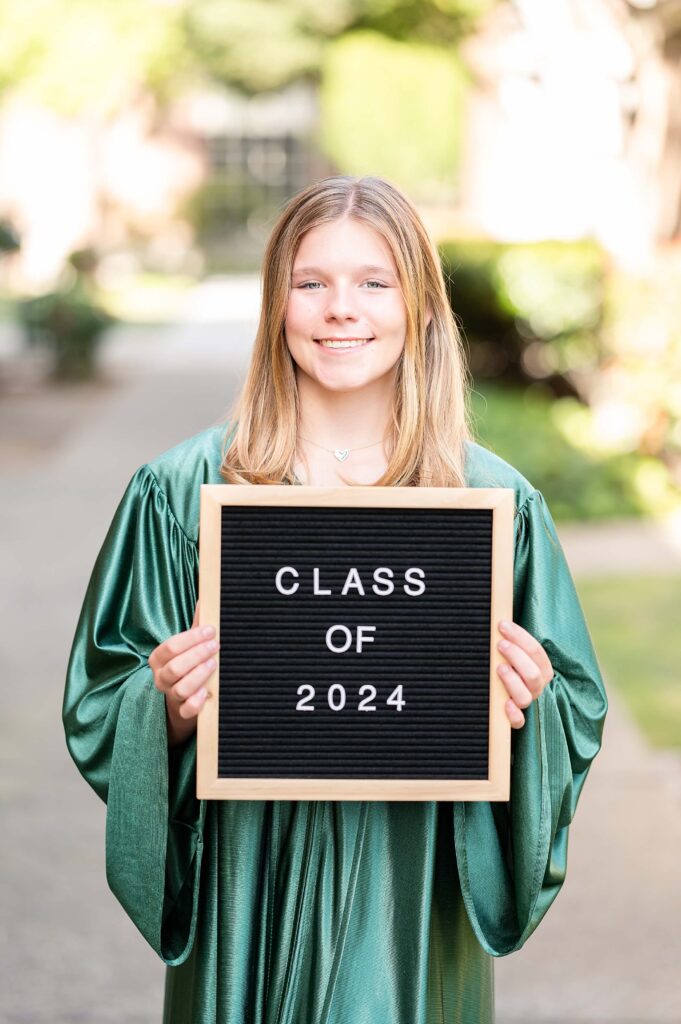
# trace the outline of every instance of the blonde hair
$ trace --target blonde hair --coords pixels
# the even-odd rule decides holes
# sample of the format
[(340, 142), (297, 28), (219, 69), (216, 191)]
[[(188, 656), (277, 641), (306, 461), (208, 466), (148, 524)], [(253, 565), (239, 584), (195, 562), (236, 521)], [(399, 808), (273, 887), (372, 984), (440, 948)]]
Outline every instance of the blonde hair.
[(387, 440), (388, 466), (376, 486), (464, 486), (465, 441), (470, 437), (468, 425), (468, 377), (460, 334), (449, 303), (438, 254), (414, 206), (395, 186), (378, 177), (333, 176), (311, 185), (290, 200), (273, 227), (263, 259), (261, 313), (248, 375), (231, 417), (237, 422), (227, 430), (221, 473), (226, 482), (261, 484), (294, 483), (299, 409), (295, 365), (286, 343), (284, 328), (294, 259), (303, 235), (313, 227), (350, 216), (370, 226), (385, 239), (393, 255), (406, 308), (407, 326), (404, 347), (397, 366), (392, 419)]

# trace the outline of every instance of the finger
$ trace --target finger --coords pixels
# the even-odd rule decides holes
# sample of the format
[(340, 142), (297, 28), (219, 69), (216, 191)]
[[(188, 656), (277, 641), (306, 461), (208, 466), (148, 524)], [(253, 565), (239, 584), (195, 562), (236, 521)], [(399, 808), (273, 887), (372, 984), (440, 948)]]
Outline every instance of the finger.
[(515, 644), (508, 641), (500, 641), (498, 647), (503, 655), (515, 670), (534, 697), (538, 696), (544, 685), (544, 678), (541, 670), (535, 661), (523, 650)]
[(185, 701), (179, 708), (179, 716), (185, 719), (189, 719), (197, 716), (204, 704), (207, 698), (207, 690), (202, 686), (198, 691)]
[(532, 702), (533, 696), (520, 677), (508, 664), (504, 663), (499, 665), (497, 671), (505, 686), (510, 697), (518, 708), (527, 708)]
[(203, 662), (186, 675), (177, 683), (169, 689), (169, 693), (172, 698), (180, 703), (190, 698), (200, 687), (204, 685), (216, 667), (216, 662), (212, 657), (208, 660)]
[(553, 668), (546, 652), (541, 644), (526, 630), (518, 624), (504, 620), (499, 623), (499, 628), (504, 638), (515, 643), (531, 657), (538, 665), (543, 675), (543, 681), (548, 682), (553, 676)]
[(198, 665), (214, 655), (217, 651), (219, 646), (214, 638), (195, 645), (188, 650), (170, 660), (156, 673), (158, 688), (164, 690), (169, 689), (179, 682)]
[(156, 670), (162, 667), (169, 661), (198, 643), (215, 637), (215, 630), (213, 626), (207, 625), (200, 627), (196, 627), (174, 635), (154, 649), (148, 660), (152, 668)]
[(512, 700), (507, 701), (505, 706), (507, 715), (511, 724), (512, 728), (517, 729), (522, 728), (525, 723), (525, 718), (522, 712), (515, 704)]

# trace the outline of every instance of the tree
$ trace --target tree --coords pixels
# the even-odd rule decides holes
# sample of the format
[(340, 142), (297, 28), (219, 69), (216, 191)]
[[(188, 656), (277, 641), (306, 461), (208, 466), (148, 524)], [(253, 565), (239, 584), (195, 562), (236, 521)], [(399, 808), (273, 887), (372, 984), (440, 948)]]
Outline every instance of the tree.
[(99, 0), (94, 4), (86, 0), (0, 0), (0, 93), (11, 90), (66, 115), (76, 115), (94, 110), (99, 113), (113, 112), (128, 102), (131, 90), (149, 89), (162, 96), (175, 90), (192, 68), (193, 58), (186, 50), (180, 7), (149, 0)]
[(72, 115), (93, 108), (108, 110), (125, 103), (131, 87), (150, 89), (163, 99), (173, 95), (192, 80), (210, 78), (249, 94), (276, 89), (301, 78), (320, 81), (327, 46), (344, 33), (364, 29), (395, 40), (421, 42), (445, 48), (453, 46), (495, 0), (325, 0), (177, 0), (73, 0), (0, 0), (0, 92), (9, 89), (26, 93), (40, 102)]
[(383, 36), (374, 31), (354, 31), (333, 42), (326, 52), (322, 89), (321, 143), (324, 150), (337, 166), (349, 173), (360, 174), (370, 171), (396, 181), (416, 196), (434, 196), (444, 187), (450, 199), (461, 149), (460, 137), (467, 77), (454, 49), (421, 42), (400, 41)]

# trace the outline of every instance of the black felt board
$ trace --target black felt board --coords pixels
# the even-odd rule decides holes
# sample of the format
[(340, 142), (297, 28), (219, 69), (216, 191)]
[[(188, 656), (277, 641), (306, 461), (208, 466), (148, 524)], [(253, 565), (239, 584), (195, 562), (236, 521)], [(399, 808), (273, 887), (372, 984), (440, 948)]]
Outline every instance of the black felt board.
[[(222, 507), (218, 778), (488, 779), (492, 511), (488, 509), (336, 508), (226, 505)], [(331, 653), (325, 642), (328, 627), (343, 623), (353, 632), (353, 646), (344, 654)], [(275, 575), (282, 566), (294, 566), (299, 574), (297, 593), (284, 597), (275, 587)], [(403, 573), (411, 566), (425, 570), (425, 594), (410, 597), (402, 591)], [(378, 597), (371, 588), (377, 567), (390, 567), (394, 573), (394, 593)], [(370, 683), (376, 688), (375, 711), (358, 711), (359, 687)], [(374, 638), (359, 655), (354, 648), (356, 625), (375, 625)], [(315, 687), (314, 712), (296, 711), (301, 683)], [(339, 595), (351, 567), (357, 568), (366, 596), (353, 589), (345, 596)], [(344, 688), (347, 702), (341, 711), (329, 707), (328, 690), (336, 683)], [(400, 683), (405, 703), (401, 711), (385, 702)], [(313, 568), (320, 570), (320, 586), (333, 592), (331, 596), (313, 596)], [(339, 705), (342, 698), (337, 684), (331, 698)]]

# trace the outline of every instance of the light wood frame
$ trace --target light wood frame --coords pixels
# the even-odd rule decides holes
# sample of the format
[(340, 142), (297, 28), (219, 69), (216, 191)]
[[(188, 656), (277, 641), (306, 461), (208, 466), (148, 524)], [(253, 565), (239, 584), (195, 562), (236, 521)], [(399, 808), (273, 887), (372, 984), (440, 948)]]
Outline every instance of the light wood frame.
[(218, 777), (218, 727), (219, 663), (207, 682), (208, 697), (198, 719), (197, 754), (197, 795), (198, 799), (291, 800), (467, 801), (508, 801), (510, 793), (510, 723), (505, 712), (507, 693), (496, 671), (502, 660), (497, 645), (499, 620), (512, 620), (513, 600), (513, 541), (514, 491), (502, 488), (378, 487), (374, 486), (326, 487), (275, 485), (201, 485), (199, 560), (200, 624), (214, 624), (219, 642), (220, 604), (221, 510), (224, 505), (255, 505), (296, 507), (449, 508), (491, 509), (493, 513), (490, 662), (489, 775), (487, 780), (222, 778)]

